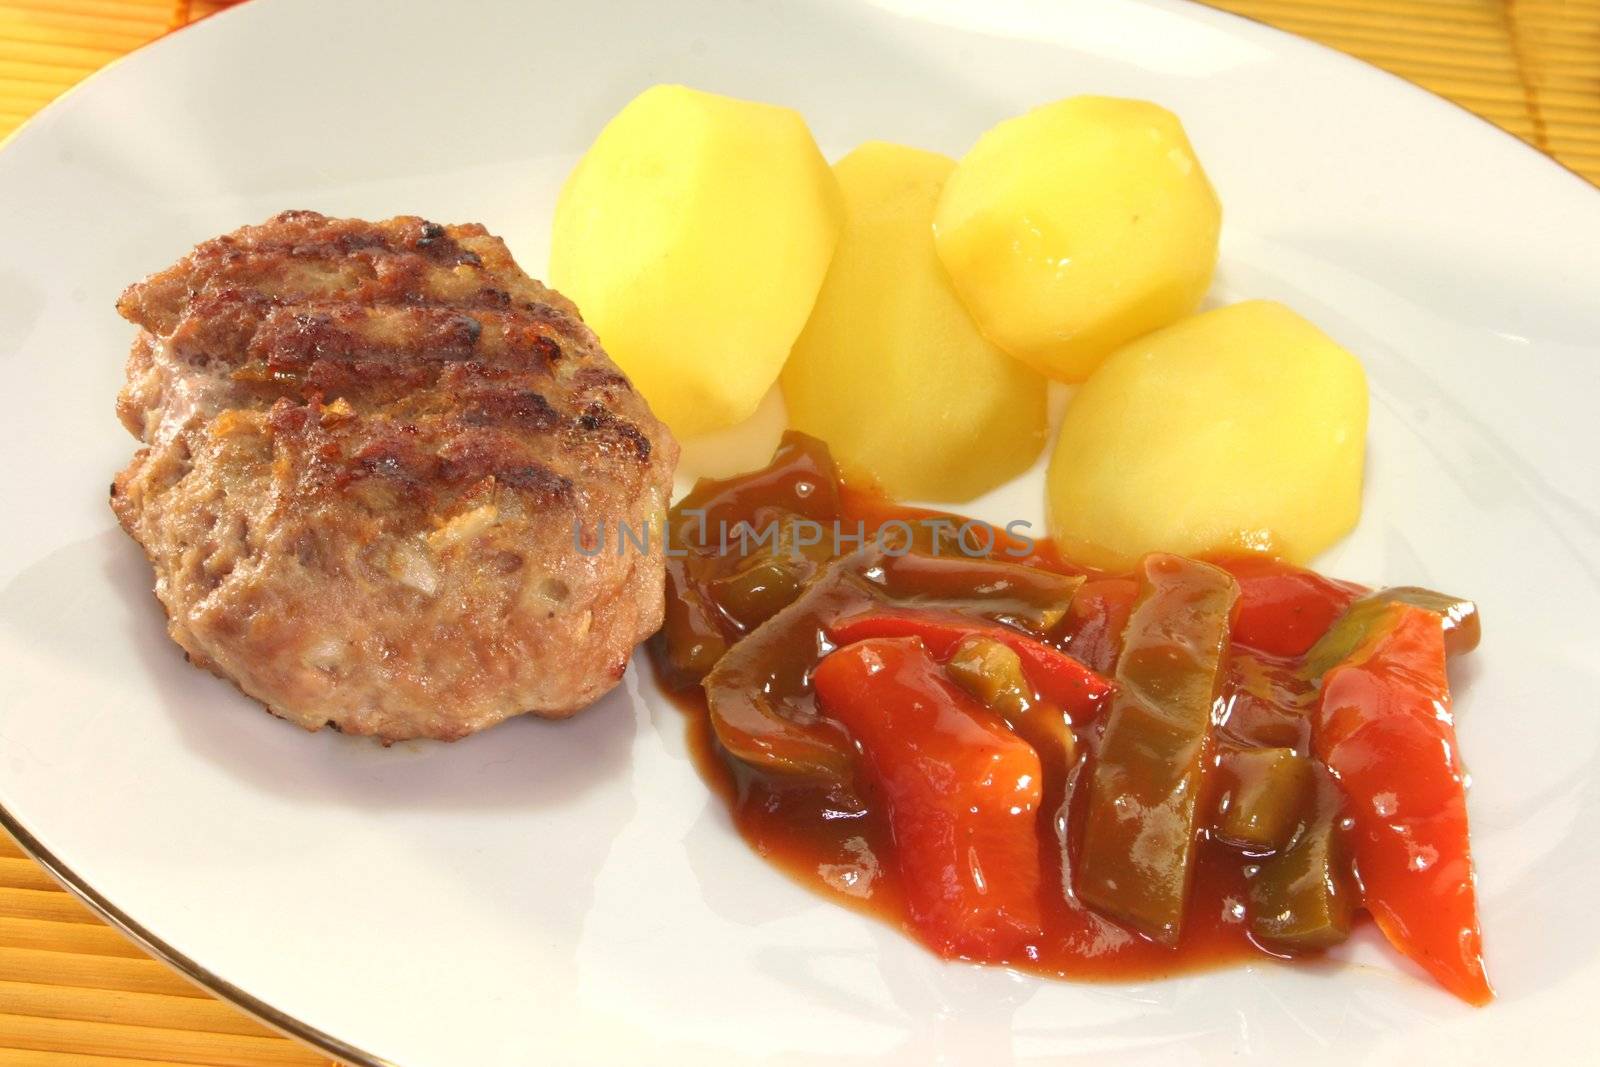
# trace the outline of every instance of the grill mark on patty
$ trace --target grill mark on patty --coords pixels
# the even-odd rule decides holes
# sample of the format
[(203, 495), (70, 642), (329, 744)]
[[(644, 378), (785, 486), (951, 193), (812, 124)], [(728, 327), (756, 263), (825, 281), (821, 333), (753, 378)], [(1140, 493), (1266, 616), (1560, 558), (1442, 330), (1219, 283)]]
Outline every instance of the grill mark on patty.
[(539, 463), (529, 463), (519, 466), (501, 468), (493, 475), (498, 483), (529, 492), (536, 506), (546, 507), (571, 500), (575, 488), (572, 480)]
[(466, 396), (466, 407), (461, 419), (469, 426), (511, 425), (541, 433), (553, 430), (560, 426), (563, 420), (543, 394), (529, 390), (512, 390), (490, 391), (484, 390)]
[(168, 356), (219, 383), (211, 404), (256, 419), (287, 477), (306, 490), (350, 494), (362, 505), (433, 511), (496, 484), (536, 509), (571, 505), (580, 498), (575, 479), (606, 478), (627, 485), (652, 467), (652, 439), (627, 417), (641, 401), (600, 350), (568, 301), (521, 274), (500, 242), (478, 226), (448, 227), (410, 217), (374, 225), (290, 211), (263, 225), (208, 242), (171, 269), (128, 289), (118, 307), (135, 323), (174, 319), (167, 341)]
[(516, 312), (467, 312), (445, 307), (366, 307), (341, 304), (279, 305), (271, 308), (241, 346), (242, 327), (212, 329), (198, 352), (190, 350), (198, 335), (186, 334), (179, 355), (191, 366), (202, 367), (227, 360), (231, 352), (242, 352), (244, 360), (231, 371), (231, 380), (269, 397), (286, 396), (298, 400), (345, 398), (358, 405), (381, 405), (433, 390), (457, 392), (477, 381), (502, 381), (532, 375), (542, 380), (552, 371), (562, 350), (544, 326)]
[[(477, 485), (491, 478), (497, 484), (520, 492), (530, 506), (541, 509), (574, 501), (576, 488), (574, 481), (528, 454), (516, 437), (498, 429), (455, 434), (435, 450), (419, 428), (403, 425), (375, 433), (346, 460), (341, 456), (329, 456), (328, 465), (335, 468), (334, 481), (342, 491), (358, 479), (373, 478), (387, 482), (416, 500), (433, 496), (433, 486), (458, 489)], [(298, 429), (313, 425), (310, 419), (298, 424)]]
[(648, 462), (652, 449), (651, 440), (632, 423), (616, 415), (599, 403), (592, 403), (575, 421), (577, 429), (609, 443), (619, 443), (641, 463)]
[(303, 367), (314, 361), (348, 361), (382, 355), (422, 361), (448, 361), (468, 359), (475, 355), (484, 327), (478, 319), (455, 308), (393, 308), (332, 304), (320, 306), (279, 308), (265, 315), (246, 348), (246, 358), (284, 369)]

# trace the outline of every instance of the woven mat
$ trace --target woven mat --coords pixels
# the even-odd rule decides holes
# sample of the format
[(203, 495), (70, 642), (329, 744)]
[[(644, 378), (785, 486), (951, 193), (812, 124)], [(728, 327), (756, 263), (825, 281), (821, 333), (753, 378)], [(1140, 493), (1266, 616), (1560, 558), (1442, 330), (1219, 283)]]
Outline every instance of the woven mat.
[[(326, 1066), (329, 1061), (277, 1035), (198, 990), (104, 925), (0, 834), (0, 1067), (69, 1064), (85, 1067), (149, 1067), (153, 1063), (201, 1064), (207, 1067)], [(1600, 184), (1600, 0), (1214, 0), (1215, 5), (1331, 45), (1423, 85), (1510, 131)], [(84, 76), (166, 31), (228, 5), (208, 0), (0, 0), (0, 138)]]
[[(1507, 129), (1596, 183), (1600, 183), (1600, 0), (1211, 0), (1213, 5), (1328, 44), (1423, 85)], [(99, 67), (174, 27), (228, 5), (217, 0), (0, 0), (0, 139), (54, 97)]]

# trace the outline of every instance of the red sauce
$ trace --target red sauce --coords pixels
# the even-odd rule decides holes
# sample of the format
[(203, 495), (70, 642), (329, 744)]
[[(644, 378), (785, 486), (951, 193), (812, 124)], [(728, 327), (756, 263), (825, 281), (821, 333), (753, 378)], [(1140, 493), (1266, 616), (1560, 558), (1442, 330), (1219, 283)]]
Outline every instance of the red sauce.
[[(1046, 765), (1038, 828), (1039, 854), (1046, 858), (1041, 889), (1044, 934), (1013, 959), (991, 960), (1043, 975), (1084, 980), (1136, 980), (1210, 968), (1240, 960), (1276, 955), (1253, 941), (1244, 915), (1253, 861), (1237, 848), (1202, 837), (1182, 938), (1175, 948), (1154, 942), (1091, 911), (1074, 899), (1069, 873), (1062, 843), (1080, 841), (1088, 790), (1079, 786), (1085, 764), (1080, 761), (1072, 772)], [(886, 815), (867, 784), (806, 781), (762, 774), (727, 756), (717, 744), (699, 686), (675, 697), (686, 716), (690, 746), (702, 776), (727, 805), (741, 834), (758, 853), (795, 879), (837, 903), (889, 923), (916, 937), (907, 920)], [(1254, 558), (1215, 561), (1248, 581), (1218, 716), (1217, 743), (1280, 745), (1308, 752), (1309, 724), (1302, 712), (1308, 692), (1294, 674), (1294, 656), (1304, 652), (1362, 589), (1267, 560)], [(1070, 653), (1104, 673), (1113, 666), (1116, 639), (1137, 589), (1133, 580), (1088, 572), (1061, 559), (1049, 542), (1040, 540), (1025, 560), (1037, 566), (1090, 578), (1057, 638)], [(871, 529), (891, 518), (915, 521), (938, 513), (897, 507), (867, 492), (844, 490), (840, 506), (850, 524), (864, 518)], [(1210, 811), (1215, 798), (1201, 797), (1202, 811)]]

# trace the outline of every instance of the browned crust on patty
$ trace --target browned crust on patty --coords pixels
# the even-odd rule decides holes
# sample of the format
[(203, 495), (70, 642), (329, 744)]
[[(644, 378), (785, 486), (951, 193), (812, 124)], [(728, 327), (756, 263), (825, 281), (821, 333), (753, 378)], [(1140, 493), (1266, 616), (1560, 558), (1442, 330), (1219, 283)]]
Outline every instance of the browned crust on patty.
[(196, 661), (230, 678), (276, 713), (312, 728), (325, 723), (383, 738), (458, 737), (523, 711), (568, 715), (614, 685), (634, 644), (658, 627), (661, 607), (660, 545), (648, 553), (579, 553), (572, 533), (656, 521), (667, 501), (677, 447), (565, 299), (521, 273), (501, 241), (476, 225), (442, 226), (409, 216), (377, 224), (290, 212), (204, 243), (172, 267), (128, 288), (117, 309), (139, 327), (117, 413), (146, 446), (113, 485), (113, 509), (150, 556), (172, 635)]

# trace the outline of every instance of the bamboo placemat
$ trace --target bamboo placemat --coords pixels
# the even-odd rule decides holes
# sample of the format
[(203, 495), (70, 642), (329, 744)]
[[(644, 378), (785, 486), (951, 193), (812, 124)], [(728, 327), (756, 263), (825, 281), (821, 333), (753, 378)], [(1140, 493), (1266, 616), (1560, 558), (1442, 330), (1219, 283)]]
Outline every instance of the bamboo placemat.
[[(1216, 6), (1328, 44), (1405, 77), (1458, 103), (1519, 136), (1595, 182), (1600, 183), (1600, 0), (1209, 0)], [(174, 27), (229, 5), (218, 0), (0, 0), (0, 139), (40, 107), (96, 69)]]
[[(61, 889), (7, 837), (0, 833), (0, 1067), (73, 1064), (83, 1067), (140, 1067), (177, 1063), (224, 1067), (327, 1067), (330, 1061), (275, 1034), (154, 962)], [(1429, 88), (1515, 134), (1600, 184), (1600, 0), (1213, 0), (1215, 5), (1341, 49)], [(87, 74), (175, 27), (228, 5), (212, 0), (0, 0), (0, 138)]]
[(1212, 0), (1213, 5), (1327, 44), (1415, 82), (1496, 123), (1600, 185), (1600, 0)]
[(263, 1027), (229, 1005), (215, 999), (142, 951), (65, 892), (5, 834), (0, 832), (0, 1066), (73, 1065), (80, 1067), (150, 1067), (154, 1064), (196, 1064), (211, 1067), (328, 1067), (331, 1061)]

